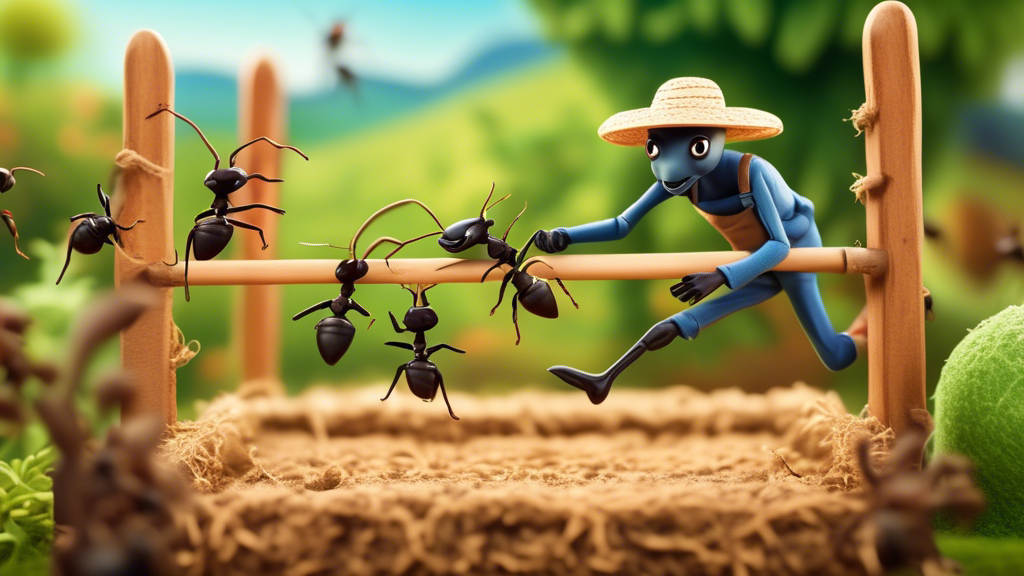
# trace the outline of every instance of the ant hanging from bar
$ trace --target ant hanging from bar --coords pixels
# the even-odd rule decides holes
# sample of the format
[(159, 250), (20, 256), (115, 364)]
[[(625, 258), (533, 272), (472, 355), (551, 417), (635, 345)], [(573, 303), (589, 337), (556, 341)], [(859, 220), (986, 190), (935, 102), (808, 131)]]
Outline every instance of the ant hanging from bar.
[(235, 166), (236, 157), (241, 150), (259, 141), (264, 141), (279, 149), (292, 150), (308, 161), (308, 157), (298, 149), (292, 146), (280, 144), (266, 137), (258, 137), (240, 146), (232, 152), (229, 158), (229, 168), (220, 169), (220, 156), (196, 124), (184, 116), (166, 107), (160, 106), (157, 111), (149, 115), (147, 119), (152, 118), (162, 112), (167, 112), (184, 121), (196, 131), (214, 157), (214, 169), (207, 174), (203, 183), (215, 196), (210, 209), (196, 214), (195, 223), (187, 238), (185, 263), (184, 286), (186, 301), (190, 300), (188, 281), (189, 254), (195, 241), (194, 255), (197, 260), (209, 260), (217, 256), (226, 247), (232, 236), (234, 226), (258, 232), (264, 250), (268, 247), (262, 228), (228, 217), (226, 215), (256, 209), (265, 209), (281, 215), (285, 214), (284, 210), (261, 203), (254, 203), (241, 206), (232, 206), (227, 198), (230, 194), (242, 188), (251, 178), (273, 183), (283, 182), (282, 179), (268, 178), (258, 173), (248, 174), (240, 168)]
[(128, 227), (121, 226), (111, 217), (110, 198), (103, 192), (101, 184), (97, 184), (97, 194), (104, 211), (104, 216), (91, 212), (79, 214), (71, 217), (69, 221), (83, 220), (74, 230), (71, 234), (68, 243), (66, 262), (56, 282), (58, 286), (68, 268), (73, 250), (83, 254), (90, 255), (99, 252), (104, 244), (117, 245), (123, 249), (123, 243), (119, 231), (128, 231), (145, 220), (137, 220)]
[[(433, 217), (433, 213), (424, 205), (416, 200), (408, 199), (389, 204), (371, 215), (359, 228), (350, 241), (348, 247), (344, 248), (327, 243), (299, 243), (306, 246), (324, 246), (348, 250), (349, 259), (339, 262), (334, 275), (341, 284), (340, 295), (332, 300), (325, 300), (293, 316), (293, 321), (298, 320), (315, 311), (329, 309), (333, 315), (322, 319), (315, 325), (318, 351), (325, 362), (333, 367), (348, 350), (354, 338), (355, 328), (351, 321), (346, 318), (346, 314), (353, 310), (371, 319), (368, 329), (372, 326), (374, 321), (371, 314), (355, 301), (352, 297), (356, 289), (355, 283), (366, 275), (369, 269), (366, 260), (375, 248), (384, 243), (396, 244), (402, 246), (402, 242), (390, 237), (383, 237), (374, 241), (364, 253), (361, 259), (356, 259), (358, 239), (366, 228), (381, 215), (403, 205), (410, 204), (420, 205)], [(414, 240), (440, 234), (436, 232), (413, 239)]]
[[(8, 170), (4, 168), (0, 167), (0, 193), (5, 193), (13, 188), (16, 184), (16, 180), (12, 173), (19, 170), (29, 171), (46, 177), (41, 171), (27, 167), (15, 167)], [(17, 253), (25, 259), (30, 258), (22, 252), (18, 246), (19, 236), (12, 212), (3, 209), (0, 213), (0, 217), (10, 232), (14, 240), (14, 246)]]
[[(517, 334), (516, 345), (522, 340), (518, 324), (518, 301), (527, 311), (544, 318), (558, 318), (557, 302), (549, 283), (528, 274), (526, 269), (541, 261), (533, 261), (523, 266), (527, 252), (535, 239), (531, 238), (520, 251), (506, 242), (512, 228), (525, 211), (527, 206), (514, 218), (500, 239), (491, 235), (489, 231), (496, 222), (486, 217), (486, 211), (512, 195), (506, 195), (488, 206), (495, 188), (493, 184), (478, 217), (459, 221), (446, 228), (442, 227), (442, 236), (438, 241), (439, 245), (449, 253), (458, 254), (478, 245), (486, 245), (488, 257), (495, 260), (495, 264), (488, 269), (481, 278), (482, 283), (492, 271), (504, 266), (510, 267), (502, 279), (498, 300), (490, 312), (492, 317), (501, 304), (509, 282), (516, 288), (516, 295), (512, 301), (512, 319)], [(579, 306), (561, 280), (554, 279), (578, 310)], [(447, 266), (462, 264), (457, 262)]]
[(389, 310), (389, 316), (396, 333), (413, 332), (415, 336), (412, 344), (393, 341), (384, 344), (414, 352), (414, 359), (398, 368), (394, 379), (386, 395), (380, 401), (385, 401), (393, 391), (404, 370), (406, 377), (406, 381), (412, 393), (427, 402), (433, 401), (439, 388), (445, 401), (447, 408), (452, 419), (459, 420), (452, 410), (445, 388), (442, 374), (435, 364), (429, 360), (430, 356), (439, 350), (446, 349), (461, 354), (466, 352), (443, 343), (427, 348), (425, 333), (438, 325), (438, 315), (430, 306), (425, 292), (436, 285), (416, 285), (415, 290), (404, 284), (401, 286), (413, 295), (413, 304), (407, 311), (403, 320), (404, 327), (400, 326), (394, 315)]

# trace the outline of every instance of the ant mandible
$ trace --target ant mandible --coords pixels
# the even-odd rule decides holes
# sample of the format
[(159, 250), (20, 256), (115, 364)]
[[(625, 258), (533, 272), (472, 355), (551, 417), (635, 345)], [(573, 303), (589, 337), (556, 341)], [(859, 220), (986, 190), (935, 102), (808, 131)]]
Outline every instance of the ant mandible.
[(94, 254), (100, 251), (104, 244), (117, 245), (123, 249), (123, 243), (119, 231), (131, 230), (139, 223), (146, 222), (139, 219), (127, 227), (122, 226), (115, 221), (111, 215), (110, 204), (110, 198), (103, 192), (101, 184), (97, 184), (97, 194), (104, 211), (104, 216), (91, 212), (79, 214), (71, 217), (69, 221), (84, 220), (74, 230), (71, 234), (68, 243), (67, 256), (65, 264), (56, 283), (58, 286), (68, 268), (73, 250), (86, 255)]
[[(13, 188), (17, 182), (13, 174), (15, 171), (22, 170), (33, 172), (45, 177), (41, 171), (27, 167), (15, 167), (8, 170), (4, 168), (0, 167), (0, 193), (5, 193)], [(22, 252), (18, 246), (19, 236), (12, 212), (3, 209), (0, 213), (0, 219), (2, 219), (14, 239), (15, 251), (26, 260), (30, 258)]]
[[(355, 301), (352, 297), (356, 289), (355, 283), (368, 273), (369, 267), (366, 260), (375, 248), (384, 243), (396, 244), (401, 246), (405, 243), (390, 237), (382, 237), (374, 241), (364, 253), (361, 259), (357, 258), (357, 245), (359, 237), (372, 222), (385, 213), (406, 204), (417, 204), (426, 209), (424, 205), (417, 200), (407, 199), (390, 204), (373, 213), (357, 230), (347, 247), (343, 248), (329, 243), (299, 243), (305, 246), (323, 246), (347, 250), (350, 258), (340, 262), (335, 271), (335, 276), (341, 285), (339, 296), (330, 300), (325, 300), (304, 310), (293, 316), (293, 321), (298, 320), (318, 310), (329, 309), (333, 315), (323, 318), (316, 324), (317, 346), (322, 359), (329, 365), (333, 366), (344, 356), (354, 339), (355, 327), (346, 317), (346, 313), (353, 310), (371, 319), (368, 329), (373, 325), (374, 320), (371, 314)], [(419, 239), (438, 234), (432, 233), (415, 239)]]
[(227, 198), (230, 194), (242, 188), (251, 178), (273, 183), (284, 182), (280, 179), (268, 178), (258, 173), (249, 174), (235, 165), (236, 157), (241, 150), (260, 141), (265, 141), (277, 148), (292, 150), (308, 161), (308, 157), (298, 149), (292, 146), (280, 144), (266, 137), (258, 137), (240, 146), (232, 152), (229, 158), (229, 168), (220, 169), (220, 156), (196, 124), (184, 116), (166, 107), (161, 107), (145, 118), (150, 119), (162, 112), (167, 112), (184, 121), (195, 130), (214, 157), (214, 168), (205, 177), (204, 184), (215, 196), (210, 209), (196, 214), (194, 226), (188, 235), (186, 246), (184, 284), (186, 301), (190, 300), (188, 277), (189, 254), (195, 242), (194, 255), (197, 260), (209, 260), (217, 256), (226, 247), (232, 236), (234, 226), (258, 232), (264, 250), (268, 247), (262, 228), (226, 216), (230, 214), (256, 209), (264, 209), (281, 215), (286, 214), (284, 210), (264, 204), (256, 203), (233, 207)]
[(442, 374), (435, 364), (429, 360), (430, 356), (443, 348), (463, 355), (465, 351), (443, 343), (427, 348), (425, 333), (438, 325), (438, 317), (427, 301), (425, 292), (436, 285), (416, 285), (415, 290), (405, 284), (401, 285), (413, 295), (413, 304), (407, 311), (403, 319), (404, 327), (400, 326), (394, 315), (389, 310), (389, 316), (396, 333), (413, 332), (415, 336), (412, 344), (392, 341), (384, 344), (414, 352), (414, 359), (398, 368), (394, 379), (386, 395), (380, 401), (385, 401), (393, 391), (403, 371), (406, 373), (406, 380), (411, 392), (416, 396), (428, 402), (434, 399), (439, 387), (441, 391), (451, 418), (455, 420), (460, 420), (453, 412), (447, 396)]
[[(516, 345), (522, 340), (518, 322), (518, 304), (535, 315), (546, 318), (558, 318), (557, 302), (548, 283), (527, 273), (527, 269), (534, 264), (542, 262), (536, 260), (523, 265), (527, 252), (535, 238), (531, 238), (521, 250), (517, 250), (506, 241), (513, 226), (525, 212), (526, 206), (512, 221), (500, 239), (490, 234), (490, 229), (496, 222), (486, 217), (486, 211), (512, 195), (507, 195), (488, 205), (495, 189), (493, 182), (490, 191), (482, 207), (478, 217), (462, 220), (442, 229), (439, 245), (449, 253), (457, 254), (479, 245), (486, 245), (488, 257), (496, 261), (482, 276), (481, 283), (494, 270), (506, 265), (510, 268), (503, 277), (497, 302), (491, 310), (489, 315), (494, 315), (503, 300), (504, 294), (509, 282), (516, 288), (516, 295), (512, 301), (512, 319), (517, 334)], [(562, 281), (554, 279), (578, 310), (578, 305)], [(445, 267), (461, 264), (457, 262)]]

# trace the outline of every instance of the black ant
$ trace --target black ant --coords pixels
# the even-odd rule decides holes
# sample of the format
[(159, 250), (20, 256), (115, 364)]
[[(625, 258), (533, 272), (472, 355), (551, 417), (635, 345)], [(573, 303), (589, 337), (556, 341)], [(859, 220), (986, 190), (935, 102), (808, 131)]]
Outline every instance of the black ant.
[[(347, 40), (347, 31), (348, 26), (346, 20), (336, 19), (322, 37), (327, 57), (337, 75), (341, 85), (355, 92), (356, 88), (357, 77), (348, 65), (340, 61), (340, 57), (342, 49)], [(315, 27), (320, 28), (321, 24), (320, 20), (307, 12), (306, 14), (310, 21)]]
[[(335, 365), (347, 351), (353, 340), (356, 328), (346, 317), (346, 313), (353, 310), (371, 319), (368, 329), (372, 326), (374, 321), (371, 314), (355, 301), (352, 297), (356, 289), (355, 283), (368, 273), (369, 267), (366, 260), (375, 248), (384, 243), (398, 244), (400, 248), (404, 243), (390, 237), (383, 237), (374, 241), (364, 253), (361, 259), (356, 258), (358, 239), (366, 228), (381, 215), (400, 206), (408, 204), (417, 204), (424, 207), (419, 201), (408, 199), (387, 205), (370, 216), (357, 230), (347, 248), (350, 258), (340, 262), (335, 271), (335, 276), (341, 284), (340, 295), (332, 300), (325, 300), (293, 316), (293, 322), (317, 310), (330, 309), (333, 315), (321, 319), (315, 326), (317, 334), (317, 346), (321, 356), (328, 365)], [(299, 243), (306, 246), (324, 246), (343, 249), (328, 243)], [(415, 238), (414, 240), (438, 234), (438, 232)]]
[[(13, 174), (15, 171), (22, 170), (33, 172), (45, 177), (41, 171), (27, 167), (15, 167), (8, 170), (4, 168), (0, 167), (0, 193), (5, 193), (13, 188), (17, 182)], [(0, 219), (2, 219), (14, 239), (15, 251), (26, 260), (30, 258), (22, 252), (18, 246), (19, 235), (16, 226), (12, 212), (3, 209), (0, 213)]]
[(429, 360), (430, 356), (439, 350), (445, 349), (462, 354), (466, 352), (443, 343), (427, 348), (425, 333), (438, 325), (438, 315), (430, 306), (425, 292), (436, 285), (417, 285), (415, 290), (405, 284), (401, 285), (413, 295), (413, 304), (407, 311), (403, 319), (404, 327), (400, 326), (394, 315), (389, 310), (389, 316), (396, 333), (412, 332), (416, 335), (412, 344), (392, 341), (384, 344), (414, 352), (414, 359), (398, 368), (394, 379), (386, 395), (380, 401), (386, 400), (394, 389), (403, 371), (406, 373), (406, 380), (411, 392), (425, 401), (433, 401), (439, 387), (441, 391), (451, 418), (455, 420), (460, 420), (453, 412), (447, 396), (442, 374), (434, 363)]
[(101, 184), (97, 184), (97, 192), (100, 203), (104, 211), (104, 216), (91, 212), (79, 214), (71, 217), (69, 221), (83, 220), (70, 235), (68, 245), (66, 262), (56, 283), (60, 283), (70, 263), (72, 249), (87, 255), (95, 254), (100, 251), (104, 244), (117, 245), (123, 249), (123, 243), (119, 231), (128, 231), (145, 220), (138, 220), (126, 228), (115, 221), (111, 215), (110, 204), (110, 198), (103, 192)]
[[(526, 270), (540, 260), (523, 265), (527, 252), (534, 241), (532, 237), (520, 251), (506, 241), (512, 228), (526, 210), (526, 206), (512, 221), (500, 239), (490, 235), (490, 229), (496, 222), (486, 217), (486, 211), (512, 195), (507, 195), (488, 205), (495, 189), (493, 184), (478, 217), (462, 220), (442, 229), (442, 233), (438, 243), (447, 252), (455, 254), (463, 252), (477, 245), (486, 245), (488, 257), (497, 261), (482, 275), (481, 282), (494, 270), (506, 265), (510, 268), (502, 279), (498, 301), (490, 311), (490, 316), (494, 314), (502, 302), (505, 291), (510, 282), (515, 288), (516, 296), (512, 301), (512, 318), (517, 334), (516, 346), (521, 342), (521, 334), (518, 325), (518, 311), (517, 302), (530, 312), (543, 318), (558, 318), (557, 302), (550, 286), (547, 282), (528, 274)], [(578, 310), (578, 305), (561, 280), (554, 279)], [(458, 262), (447, 266), (462, 264)]]
[(278, 143), (266, 137), (259, 137), (238, 147), (229, 157), (229, 168), (220, 170), (220, 156), (196, 124), (184, 116), (166, 107), (160, 107), (157, 111), (149, 115), (146, 119), (152, 118), (162, 112), (167, 112), (184, 121), (194, 128), (214, 157), (215, 161), (214, 169), (207, 174), (203, 183), (215, 196), (210, 209), (196, 215), (195, 224), (188, 236), (186, 246), (184, 285), (186, 301), (190, 300), (188, 281), (189, 253), (195, 240), (194, 256), (198, 260), (209, 260), (215, 257), (226, 247), (232, 236), (234, 226), (258, 232), (265, 251), (267, 245), (262, 228), (225, 216), (229, 214), (255, 209), (265, 209), (281, 215), (285, 214), (284, 210), (264, 204), (256, 203), (233, 207), (228, 200), (228, 195), (242, 188), (251, 178), (274, 183), (283, 182), (282, 179), (268, 178), (258, 173), (248, 174), (240, 168), (235, 166), (236, 157), (241, 150), (259, 141), (265, 141), (279, 149), (288, 149), (294, 151), (308, 161), (308, 157), (295, 147)]

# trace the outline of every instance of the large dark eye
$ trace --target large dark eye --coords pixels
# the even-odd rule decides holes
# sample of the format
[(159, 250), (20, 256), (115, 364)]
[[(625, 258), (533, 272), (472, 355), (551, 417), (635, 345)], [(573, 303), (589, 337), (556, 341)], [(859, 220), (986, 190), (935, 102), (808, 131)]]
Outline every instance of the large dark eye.
[(649, 158), (652, 160), (656, 159), (660, 153), (660, 149), (652, 140), (648, 140), (646, 144), (646, 152)]
[(692, 140), (690, 147), (690, 153), (694, 158), (699, 159), (706, 157), (710, 150), (710, 144), (708, 139), (702, 136), (698, 136)]

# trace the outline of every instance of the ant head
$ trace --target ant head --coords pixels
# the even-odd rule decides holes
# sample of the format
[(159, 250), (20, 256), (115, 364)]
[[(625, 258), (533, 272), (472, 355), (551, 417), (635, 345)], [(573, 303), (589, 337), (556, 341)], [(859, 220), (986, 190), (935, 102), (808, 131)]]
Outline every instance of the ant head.
[(354, 283), (365, 276), (368, 271), (368, 265), (365, 260), (355, 260), (349, 259), (339, 263), (335, 272), (336, 277), (341, 284), (349, 284)]
[(404, 324), (407, 329), (414, 332), (422, 332), (427, 331), (433, 328), (437, 325), (439, 320), (435, 311), (428, 305), (422, 306), (414, 306), (408, 309), (404, 317)]
[(0, 168), (0, 193), (4, 193), (13, 188), (16, 182), (15, 178), (10, 171), (4, 168)]
[(209, 172), (204, 181), (204, 185), (215, 194), (220, 195), (225, 195), (236, 191), (244, 186), (248, 180), (248, 176), (245, 171), (238, 167), (232, 167), (224, 169), (216, 169)]
[(473, 246), (486, 242), (490, 228), (495, 222), (482, 216), (457, 222), (446, 228), (438, 242), (440, 246), (450, 253), (456, 253), (461, 252)]

